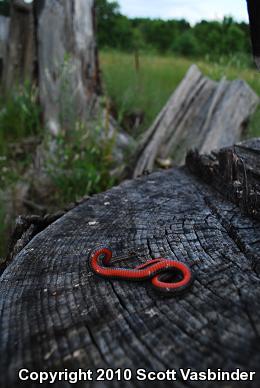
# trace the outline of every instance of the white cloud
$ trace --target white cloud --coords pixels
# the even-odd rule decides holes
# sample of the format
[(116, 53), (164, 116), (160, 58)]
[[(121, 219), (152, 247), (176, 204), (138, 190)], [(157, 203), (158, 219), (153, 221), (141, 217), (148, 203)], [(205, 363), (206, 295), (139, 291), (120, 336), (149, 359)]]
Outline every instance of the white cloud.
[(215, 19), (223, 19), (224, 16), (232, 16), (239, 21), (248, 21), (246, 4), (246, 0), (178, 0), (118, 0), (121, 7), (121, 12), (130, 17), (145, 17), (169, 19), (176, 18), (176, 19), (183, 18), (188, 19), (192, 24), (202, 19), (206, 19), (210, 20)]

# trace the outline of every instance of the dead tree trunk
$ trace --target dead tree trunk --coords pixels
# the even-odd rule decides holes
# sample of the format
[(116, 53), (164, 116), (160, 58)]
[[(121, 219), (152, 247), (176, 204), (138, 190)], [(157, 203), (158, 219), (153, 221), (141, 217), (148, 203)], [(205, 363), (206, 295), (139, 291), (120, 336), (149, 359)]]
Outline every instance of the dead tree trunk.
[[(260, 241), (260, 221), (242, 214), (239, 207), (228, 201), (210, 186), (190, 173), (186, 167), (181, 167), (125, 182), (109, 191), (95, 196), (77, 206), (45, 229), (43, 224), (38, 230), (43, 230), (28, 243), (29, 232), (35, 230), (36, 219), (24, 234), (26, 246), (17, 255), (2, 274), (0, 283), (1, 341), (0, 379), (3, 387), (19, 387), (17, 370), (22, 369), (52, 371), (105, 368), (123, 368), (155, 370), (190, 368), (198, 371), (221, 368), (226, 371), (238, 368), (257, 372), (254, 380), (245, 382), (227, 381), (229, 387), (245, 386), (258, 388), (260, 383), (260, 267), (259, 263)], [(162, 256), (182, 261), (190, 265), (195, 276), (193, 288), (178, 298), (161, 298), (146, 284), (101, 279), (92, 273), (87, 265), (90, 251), (101, 244), (111, 246), (118, 265), (131, 268), (149, 258)], [(240, 144), (235, 148), (243, 160), (246, 172), (251, 171), (250, 185), (259, 180), (260, 151), (259, 142)], [(222, 151), (216, 158), (223, 168), (218, 170), (213, 159), (211, 166), (203, 162), (203, 155), (197, 173), (199, 178), (212, 173), (212, 167), (216, 172), (227, 171), (225, 181), (236, 182), (242, 172), (240, 163), (234, 164), (230, 175), (229, 158), (220, 158)], [(203, 387), (218, 387), (222, 384), (218, 381), (203, 382)], [(106, 387), (124, 386), (124, 382), (105, 382)], [(143, 382), (133, 381), (126, 386), (143, 387)], [(173, 383), (177, 388), (187, 386), (180, 379)], [(193, 387), (201, 386), (201, 381), (192, 381), (188, 384)], [(168, 383), (162, 380), (157, 386), (166, 387)], [(255, 210), (259, 213), (259, 201), (255, 201)], [(250, 196), (250, 190), (244, 194)]]
[(69, 0), (58, 1), (54, 0), (36, 0), (31, 4), (27, 4), (22, 0), (13, 0), (11, 6), (11, 22), (6, 65), (5, 66), (5, 89), (9, 90), (18, 81), (23, 83), (26, 79), (38, 81), (39, 87), (41, 104), (46, 127), (55, 135), (61, 127), (66, 128), (76, 120), (84, 120), (92, 110), (100, 87), (98, 62), (95, 35), (94, 0), (77, 0), (76, 2)]
[(251, 36), (252, 43), (253, 53), (256, 65), (257, 65), (258, 69), (260, 69), (260, 43), (259, 39), (260, 33), (260, 3), (254, 0), (247, 0), (249, 19), (250, 22)]
[(4, 64), (6, 60), (6, 55), (7, 41), (9, 33), (9, 27), (10, 21), (9, 17), (1, 16), (0, 14), (0, 82), (2, 82), (2, 80)]
[(223, 79), (218, 83), (204, 76), (194, 64), (189, 70), (180, 85), (172, 95), (151, 126), (144, 134), (136, 154), (134, 176), (138, 176), (146, 170), (152, 170), (157, 158), (164, 159), (171, 157), (175, 164), (184, 164), (186, 152), (190, 149), (195, 148), (202, 152), (209, 152), (214, 149), (230, 145), (239, 140), (249, 118), (259, 102), (259, 98), (244, 81), (238, 80), (231, 82)]
[(58, 132), (61, 125), (66, 128), (75, 120), (86, 119), (89, 113), (92, 111), (100, 85), (99, 78), (99, 72), (95, 34), (94, 7), (94, 0), (80, 0), (76, 1), (66, 0), (58, 1), (54, 0), (44, 1), (37, 0), (36, 3), (36, 10), (38, 53), (40, 97), (44, 113), (45, 121), (48, 127), (54, 134)]
[(35, 33), (33, 13), (33, 8), (32, 4), (27, 4), (22, 0), (11, 0), (11, 15), (9, 33), (7, 44), (6, 59), (4, 63), (4, 72), (3, 77), (4, 89), (6, 93), (15, 85), (19, 83), (32, 80), (35, 68)]

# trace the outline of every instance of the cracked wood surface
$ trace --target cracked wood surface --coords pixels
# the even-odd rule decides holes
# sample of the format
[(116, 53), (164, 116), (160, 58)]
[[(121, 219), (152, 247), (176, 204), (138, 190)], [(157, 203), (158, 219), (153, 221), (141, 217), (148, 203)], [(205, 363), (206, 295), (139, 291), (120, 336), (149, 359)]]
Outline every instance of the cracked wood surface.
[[(1, 276), (0, 293), (1, 318), (0, 365), (0, 379), (3, 387), (19, 385), (17, 381), (17, 370), (24, 367), (33, 370), (94, 369), (102, 367), (162, 370), (168, 369), (189, 368), (199, 370), (221, 368), (225, 370), (239, 369), (257, 371), (255, 380), (251, 383), (245, 382), (244, 387), (260, 387), (260, 269), (259, 264), (260, 242), (260, 221), (242, 214), (239, 208), (194, 176), (185, 168), (177, 168), (163, 172), (159, 172), (124, 183), (104, 193), (94, 196), (70, 211), (33, 238), (13, 260)], [(100, 245), (107, 245), (112, 249), (118, 266), (133, 267), (148, 259), (160, 256), (180, 260), (191, 266), (195, 276), (194, 286), (187, 293), (178, 297), (164, 298), (151, 289), (149, 283), (135, 283), (97, 278), (90, 270), (87, 264), (90, 251)], [(188, 386), (222, 386), (220, 382), (189, 382)], [(125, 386), (121, 383), (112, 382), (104, 386)], [(186, 386), (183, 381), (174, 382), (175, 387)], [(228, 382), (228, 387), (238, 387), (238, 382)], [(158, 382), (156, 386), (168, 386), (165, 382)], [(136, 382), (135, 386), (143, 386), (144, 382)], [(70, 386), (64, 382), (58, 386)], [(90, 386), (100, 386), (94, 383)]]

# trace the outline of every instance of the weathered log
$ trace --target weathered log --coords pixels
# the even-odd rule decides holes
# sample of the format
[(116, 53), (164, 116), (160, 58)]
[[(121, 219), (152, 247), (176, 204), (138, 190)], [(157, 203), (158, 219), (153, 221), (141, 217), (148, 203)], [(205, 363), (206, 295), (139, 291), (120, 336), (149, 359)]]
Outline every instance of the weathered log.
[(214, 149), (232, 145), (239, 140), (249, 118), (254, 111), (259, 101), (258, 97), (244, 81), (236, 80), (231, 82), (223, 79), (218, 83), (204, 76), (199, 70), (196, 65), (192, 65), (185, 77), (177, 89), (172, 95), (152, 125), (145, 133), (137, 150), (134, 171), (134, 177), (142, 174), (144, 170), (152, 170), (157, 158), (164, 159), (171, 157), (175, 164), (182, 164), (185, 160), (186, 152), (193, 147), (202, 152), (209, 152)]
[[(243, 383), (227, 381), (229, 387), (260, 387), (260, 266), (259, 262), (260, 242), (260, 222), (243, 214), (238, 207), (225, 199), (214, 189), (190, 173), (185, 166), (162, 172), (158, 172), (126, 182), (104, 193), (94, 196), (73, 209), (35, 236), (13, 260), (2, 274), (0, 288), (1, 323), (0, 334), (0, 380), (3, 387), (19, 385), (17, 371), (21, 368), (32, 370), (96, 369), (102, 367), (158, 370), (188, 368), (200, 371), (208, 368), (230, 370), (238, 368), (257, 372), (254, 380)], [(165, 299), (158, 295), (146, 284), (101, 279), (92, 273), (87, 265), (90, 251), (100, 245), (109, 245), (113, 251), (117, 265), (131, 268), (149, 258), (161, 256), (180, 260), (191, 266), (195, 276), (194, 287), (182, 296)], [(254, 143), (250, 152), (250, 143), (238, 146), (247, 169), (258, 170), (260, 161), (259, 141)], [(201, 386), (201, 381), (185, 382), (178, 380), (173, 386)], [(204, 387), (220, 387), (222, 382), (203, 382)], [(124, 382), (105, 382), (106, 387), (125, 386)], [(200, 176), (209, 168), (201, 164)], [(169, 386), (163, 380), (157, 386)], [(143, 382), (137, 381), (134, 386), (143, 386)], [(65, 381), (56, 386), (69, 386)]]

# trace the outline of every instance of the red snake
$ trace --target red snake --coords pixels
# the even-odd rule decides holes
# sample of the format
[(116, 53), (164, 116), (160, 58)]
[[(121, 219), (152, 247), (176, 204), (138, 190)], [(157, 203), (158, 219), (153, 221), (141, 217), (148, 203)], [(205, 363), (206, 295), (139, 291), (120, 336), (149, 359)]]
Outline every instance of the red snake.
[[(168, 294), (173, 293), (179, 293), (187, 289), (192, 283), (193, 277), (190, 268), (184, 264), (178, 261), (169, 260), (164, 258), (158, 258), (149, 260), (145, 263), (138, 266), (133, 269), (109, 267), (112, 256), (112, 251), (107, 248), (99, 248), (91, 253), (89, 264), (93, 272), (98, 275), (105, 278), (120, 279), (135, 281), (141, 281), (150, 279), (153, 286), (157, 290)], [(176, 275), (176, 273), (181, 274), (182, 279), (173, 282), (169, 282), (164, 276), (171, 272)]]

